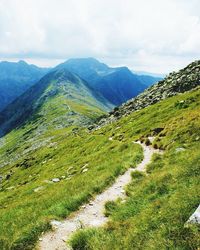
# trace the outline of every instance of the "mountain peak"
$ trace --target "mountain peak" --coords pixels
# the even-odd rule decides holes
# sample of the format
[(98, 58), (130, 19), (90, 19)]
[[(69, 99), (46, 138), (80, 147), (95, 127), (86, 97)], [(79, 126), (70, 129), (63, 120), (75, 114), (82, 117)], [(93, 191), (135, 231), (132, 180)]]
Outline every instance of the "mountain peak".
[(85, 70), (88, 69), (98, 71), (104, 71), (109, 69), (109, 68), (106, 64), (102, 63), (96, 59), (91, 57), (87, 57), (89, 58), (72, 58), (57, 66), (60, 67), (66, 67), (70, 70), (74, 72), (76, 72), (77, 68), (81, 68)]
[(24, 65), (28, 65), (28, 63), (27, 62), (23, 60), (20, 60), (19, 59), (18, 64)]

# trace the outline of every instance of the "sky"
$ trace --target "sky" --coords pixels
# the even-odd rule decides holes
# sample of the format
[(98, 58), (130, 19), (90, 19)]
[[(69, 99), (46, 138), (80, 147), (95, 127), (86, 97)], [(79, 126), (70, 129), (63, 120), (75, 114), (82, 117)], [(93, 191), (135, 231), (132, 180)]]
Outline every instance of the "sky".
[(23, 60), (42, 66), (53, 66), (70, 58), (85, 57), (94, 57), (111, 66), (127, 66), (132, 70), (153, 72), (158, 73), (167, 73), (171, 71), (180, 69), (189, 63), (200, 58), (200, 0), (0, 0), (0, 60), (14, 61)]

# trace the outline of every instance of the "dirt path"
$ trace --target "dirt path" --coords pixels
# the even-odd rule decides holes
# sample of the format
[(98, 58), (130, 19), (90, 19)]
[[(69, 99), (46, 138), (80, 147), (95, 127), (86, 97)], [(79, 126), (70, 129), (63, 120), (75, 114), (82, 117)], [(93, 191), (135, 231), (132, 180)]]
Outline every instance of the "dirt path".
[(125, 198), (125, 194), (124, 187), (131, 182), (131, 172), (136, 170), (141, 171), (145, 171), (145, 167), (150, 161), (153, 153), (160, 151), (155, 150), (151, 147), (148, 147), (138, 142), (143, 148), (144, 152), (144, 158), (142, 162), (135, 168), (130, 168), (122, 175), (117, 178), (115, 183), (101, 194), (97, 195), (95, 199), (86, 205), (82, 206), (79, 210), (66, 219), (65, 221), (61, 222), (56, 221), (52, 221), (51, 225), (52, 224), (55, 230), (47, 233), (41, 237), (39, 242), (38, 249), (43, 250), (68, 250), (71, 248), (65, 243), (71, 236), (75, 231), (83, 226), (84, 227), (101, 226), (107, 222), (108, 218), (104, 216), (104, 206), (107, 201), (115, 200), (118, 198)]

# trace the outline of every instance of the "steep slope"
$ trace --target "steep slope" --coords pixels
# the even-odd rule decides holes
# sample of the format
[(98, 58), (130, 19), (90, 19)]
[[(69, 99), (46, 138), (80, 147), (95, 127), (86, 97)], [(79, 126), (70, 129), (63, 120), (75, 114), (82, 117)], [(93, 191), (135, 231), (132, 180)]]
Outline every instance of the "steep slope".
[[(111, 122), (129, 114), (134, 111), (142, 109), (148, 106), (170, 97), (190, 90), (200, 85), (200, 61), (195, 61), (190, 64), (183, 69), (177, 72), (173, 72), (168, 75), (165, 79), (150, 87), (138, 96), (124, 104), (118, 107), (111, 111), (109, 116), (100, 120), (98, 124), (101, 125)], [(183, 103), (182, 105), (188, 105)]]
[[(59, 223), (54, 220), (61, 220), (77, 209), (91, 198), (113, 182), (115, 178), (131, 166), (134, 167), (142, 158), (142, 151), (139, 145), (133, 143), (136, 139), (145, 138), (150, 135), (156, 136), (153, 146), (161, 147), (167, 152), (160, 156), (156, 156), (148, 170), (149, 174), (145, 176), (136, 175), (126, 192), (129, 197), (126, 203), (112, 203), (106, 205), (106, 214), (112, 216), (110, 224), (104, 229), (86, 232), (82, 230), (73, 242), (74, 249), (103, 249), (109, 249), (197, 249), (199, 236), (196, 229), (183, 227), (186, 221), (198, 205), (199, 199), (197, 192), (199, 183), (198, 172), (199, 174), (200, 89), (195, 89), (193, 91), (172, 97), (127, 116), (92, 133), (80, 128), (75, 130), (74, 128), (50, 129), (46, 133), (36, 137), (30, 124), (13, 131), (1, 139), (0, 156), (2, 183), (0, 194), (0, 242), (3, 250), (14, 249), (32, 249), (35, 243), (43, 232), (51, 228), (50, 222)], [(188, 103), (188, 107), (180, 105), (183, 102)]]
[(86, 80), (93, 89), (100, 92), (108, 101), (112, 103), (116, 106), (121, 104), (140, 93), (146, 88), (147, 88), (147, 84), (151, 84), (156, 82), (158, 80), (153, 78), (141, 77), (134, 74), (126, 67), (111, 68), (93, 58), (83, 58), (79, 59), (71, 59), (57, 66), (57, 68), (65, 68), (72, 72), (76, 73), (82, 78)]
[(196, 223), (191, 224), (187, 224), (188, 219), (192, 215), (199, 205), (200, 196), (199, 187), (200, 159), (199, 149), (200, 143), (200, 88), (187, 92), (167, 99), (126, 116), (113, 123), (102, 128), (93, 133), (109, 134), (113, 141), (120, 139), (123, 142), (138, 139), (149, 145), (152, 143), (146, 138), (154, 136), (152, 147), (164, 150), (163, 155), (157, 154), (154, 155), (151, 163), (147, 167), (147, 175), (139, 172), (132, 173), (132, 182), (126, 189), (127, 199), (106, 203), (105, 208), (105, 213), (108, 217), (108, 224), (101, 228), (80, 229), (71, 239), (72, 250), (84, 249), (91, 250), (99, 250), (103, 248), (104, 250), (117, 249), (121, 250), (125, 249), (130, 250), (153, 250), (157, 249), (190, 250), (198, 249), (200, 245), (199, 231), (200, 225)]
[(77, 76), (63, 69), (51, 72), (41, 79), (37, 84), (32, 87), (0, 113), (0, 135), (3, 135), (13, 129), (20, 126), (30, 118), (31, 120), (40, 118), (40, 122), (43, 128), (53, 126), (67, 126), (77, 122), (89, 124), (89, 116), (92, 116), (89, 111), (94, 110), (93, 116), (95, 117), (111, 109), (112, 105), (97, 93), (88, 87), (87, 83), (82, 80)]
[(0, 111), (2, 110), (10, 103), (20, 95), (23, 93), (31, 86), (35, 83), (49, 71), (49, 69), (47, 68), (40, 68), (34, 65), (30, 65), (23, 61), (19, 61), (18, 63), (10, 62), (5, 62), (0, 62)]

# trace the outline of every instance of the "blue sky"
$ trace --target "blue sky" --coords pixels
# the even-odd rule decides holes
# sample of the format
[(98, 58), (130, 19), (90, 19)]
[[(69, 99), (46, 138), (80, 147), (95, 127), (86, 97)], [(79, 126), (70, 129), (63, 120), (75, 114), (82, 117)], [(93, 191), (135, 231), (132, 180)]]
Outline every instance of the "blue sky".
[(0, 0), (0, 60), (4, 60), (13, 61), (21, 59), (43, 66), (52, 66), (69, 58), (74, 57), (95, 57), (112, 66), (119, 66), (126, 65), (134, 70), (141, 70), (159, 73), (166, 73), (170, 71), (179, 69), (192, 61), (200, 58), (200, 0), (79, 0)]

